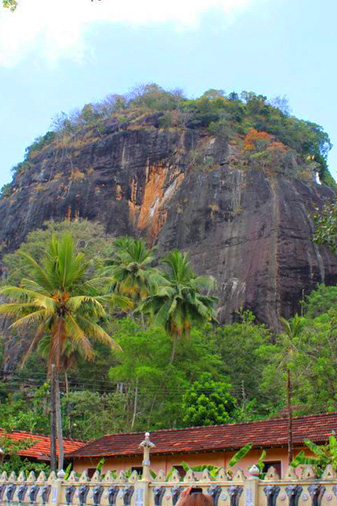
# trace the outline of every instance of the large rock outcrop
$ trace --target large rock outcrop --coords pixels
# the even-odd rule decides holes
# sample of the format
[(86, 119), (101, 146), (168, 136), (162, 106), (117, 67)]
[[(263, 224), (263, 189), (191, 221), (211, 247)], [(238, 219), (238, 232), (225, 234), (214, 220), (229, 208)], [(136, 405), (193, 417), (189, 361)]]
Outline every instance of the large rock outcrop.
[(254, 169), (241, 163), (238, 147), (223, 140), (192, 129), (158, 129), (155, 116), (146, 119), (143, 123), (122, 128), (112, 121), (98, 132), (83, 132), (69, 141), (56, 140), (32, 159), (30, 168), (16, 177), (12, 184), (12, 196), (0, 200), (0, 242), (4, 252), (17, 247), (29, 231), (42, 225), (45, 220), (82, 217), (103, 222), (112, 235), (140, 235), (146, 237), (149, 243), (157, 243), (161, 253), (176, 247), (190, 252), (196, 272), (212, 275), (217, 279), (220, 302), (219, 315), (222, 322), (230, 322), (239, 308), (250, 308), (260, 320), (277, 328), (280, 315), (288, 317), (298, 310), (298, 300), (322, 281), (328, 284), (337, 283), (337, 260), (331, 252), (314, 244), (311, 239), (313, 228), (311, 214), (327, 198), (332, 198), (332, 190), (311, 181), (287, 178), (272, 171)]

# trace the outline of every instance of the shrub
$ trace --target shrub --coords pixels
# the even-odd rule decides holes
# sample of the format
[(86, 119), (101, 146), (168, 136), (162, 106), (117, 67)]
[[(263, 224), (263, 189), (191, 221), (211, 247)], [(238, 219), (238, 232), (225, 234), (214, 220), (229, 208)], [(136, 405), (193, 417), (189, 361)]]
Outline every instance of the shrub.
[(47, 146), (56, 139), (56, 133), (53, 131), (49, 131), (43, 136), (37, 137), (31, 145), (26, 148), (25, 153), (25, 161), (29, 160), (30, 158), (40, 152), (43, 148)]
[(0, 198), (9, 198), (11, 196), (12, 192), (12, 187), (10, 183), (3, 185), (0, 191)]
[[(195, 99), (187, 99), (180, 90), (165, 90), (156, 84), (152, 83), (138, 87), (124, 95), (110, 95), (99, 103), (85, 105), (82, 109), (68, 114), (62, 113), (53, 122), (53, 130), (38, 138), (26, 150), (25, 161), (29, 161), (44, 148), (60, 137), (62, 147), (74, 144), (74, 137), (86, 126), (85, 134), (92, 139), (93, 126), (100, 135), (105, 131), (105, 120), (113, 120), (118, 128), (135, 128), (135, 122), (143, 115), (157, 111), (165, 114), (159, 119), (159, 128), (206, 128), (211, 134), (230, 140), (238, 141), (245, 135), (244, 152), (266, 152), (270, 143), (282, 143), (288, 150), (285, 154), (279, 146), (274, 146), (275, 153), (268, 153), (254, 157), (259, 160), (277, 157), (284, 158), (278, 170), (283, 170), (285, 163), (290, 171), (292, 166), (299, 165), (306, 165), (308, 156), (312, 157), (312, 161), (319, 164), (317, 170), (323, 183), (332, 186), (334, 182), (327, 165), (327, 157), (332, 145), (328, 135), (320, 126), (314, 123), (298, 119), (290, 115), (286, 99), (279, 97), (269, 102), (265, 96), (245, 91), (239, 95), (233, 91), (226, 96), (225, 91), (212, 89)], [(23, 167), (19, 164), (14, 172), (19, 173)], [(297, 158), (297, 164), (292, 163)]]
[(31, 167), (32, 163), (28, 161), (25, 161), (18, 163), (16, 166), (12, 167), (11, 172), (13, 173), (14, 177), (18, 175), (21, 175), (27, 172)]

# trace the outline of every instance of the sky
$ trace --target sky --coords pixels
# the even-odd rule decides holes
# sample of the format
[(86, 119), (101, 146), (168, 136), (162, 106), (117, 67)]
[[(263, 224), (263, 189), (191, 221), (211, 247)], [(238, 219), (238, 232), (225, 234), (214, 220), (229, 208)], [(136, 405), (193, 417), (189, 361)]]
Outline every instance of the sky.
[(137, 85), (154, 82), (167, 89), (183, 89), (187, 96), (196, 97), (211, 88), (221, 89), (227, 92), (247, 90), (270, 97), (287, 95), (292, 113), (298, 117), (318, 123), (328, 132), (335, 147), (329, 155), (330, 170), (337, 178), (337, 102), (335, 95), (337, 72), (336, 58), (337, 38), (337, 2), (332, 0), (39, 0), (18, 0), (19, 5), (14, 13), (0, 7), (0, 187), (11, 180), (11, 167), (23, 160), (25, 148), (51, 127), (52, 119), (59, 113), (83, 107), (87, 103), (99, 101), (109, 94), (127, 92)]

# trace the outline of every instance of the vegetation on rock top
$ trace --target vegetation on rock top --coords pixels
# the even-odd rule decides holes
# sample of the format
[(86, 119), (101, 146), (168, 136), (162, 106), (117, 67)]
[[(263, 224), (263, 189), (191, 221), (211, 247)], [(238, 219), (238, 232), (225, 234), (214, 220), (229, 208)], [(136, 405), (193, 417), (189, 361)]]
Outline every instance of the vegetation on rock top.
[[(55, 118), (51, 130), (37, 139), (27, 148), (24, 161), (12, 168), (14, 177), (26, 173), (33, 165), (35, 158), (46, 149), (66, 145), (74, 145), (79, 138), (100, 138), (106, 132), (142, 128), (147, 126), (170, 129), (202, 129), (207, 134), (216, 136), (236, 145), (242, 153), (242, 162), (253, 167), (271, 168), (274, 172), (309, 179), (318, 173), (322, 183), (332, 186), (334, 181), (328, 169), (327, 158), (332, 145), (328, 135), (322, 127), (312, 122), (301, 120), (291, 115), (286, 99), (278, 97), (269, 101), (266, 96), (244, 91), (239, 95), (235, 91), (227, 94), (222, 90), (209, 90), (196, 99), (187, 98), (181, 90), (166, 91), (154, 83), (140, 87), (125, 95), (110, 94), (103, 101), (93, 104), (87, 104), (81, 109), (68, 114), (62, 113)], [(5, 198), (11, 195), (12, 182), (1, 189), (1, 196)]]

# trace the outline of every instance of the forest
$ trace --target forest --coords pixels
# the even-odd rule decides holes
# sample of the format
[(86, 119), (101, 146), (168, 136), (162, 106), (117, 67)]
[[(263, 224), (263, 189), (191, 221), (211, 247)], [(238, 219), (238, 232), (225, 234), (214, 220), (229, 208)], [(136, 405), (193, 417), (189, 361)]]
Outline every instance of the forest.
[[(337, 287), (319, 286), (301, 302), (301, 314), (288, 321), (282, 320), (283, 332), (277, 334), (258, 322), (249, 310), (238, 312), (232, 325), (219, 325), (216, 318), (216, 302), (213, 279), (195, 274), (188, 260), (188, 255), (177, 250), (169, 253), (165, 258), (158, 258), (155, 249), (148, 249), (142, 240), (109, 237), (100, 224), (80, 221), (47, 222), (43, 229), (32, 232), (18, 250), (4, 257), (6, 280), (2, 282), (1, 293), (16, 301), (1, 306), (1, 312), (19, 321), (2, 338), (0, 400), (0, 426), (7, 430), (17, 429), (48, 433), (50, 425), (50, 382), (48, 373), (53, 347), (50, 331), (52, 313), (44, 301), (35, 300), (43, 293), (41, 264), (47, 273), (52, 247), (61, 249), (70, 237), (74, 245), (73, 259), (80, 260), (79, 279), (70, 280), (65, 305), (74, 292), (71, 309), (75, 320), (69, 321), (58, 363), (64, 436), (83, 439), (91, 439), (112, 432), (204, 425), (254, 420), (281, 415), (286, 407), (286, 376), (292, 374), (292, 403), (295, 414), (334, 411), (337, 407), (337, 371), (336, 313)], [(16, 368), (5, 367), (11, 347), (25, 350)], [(327, 240), (322, 235), (315, 240)]]

